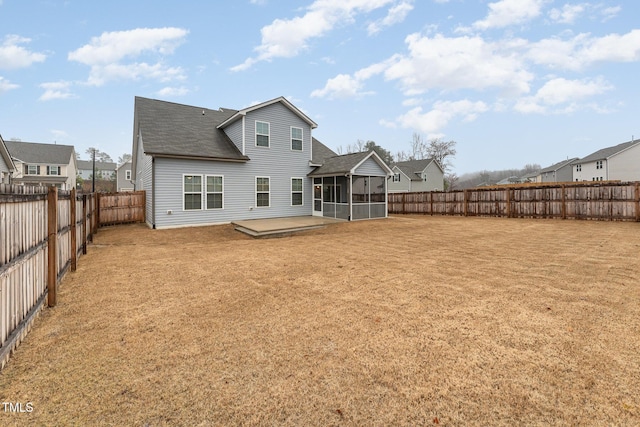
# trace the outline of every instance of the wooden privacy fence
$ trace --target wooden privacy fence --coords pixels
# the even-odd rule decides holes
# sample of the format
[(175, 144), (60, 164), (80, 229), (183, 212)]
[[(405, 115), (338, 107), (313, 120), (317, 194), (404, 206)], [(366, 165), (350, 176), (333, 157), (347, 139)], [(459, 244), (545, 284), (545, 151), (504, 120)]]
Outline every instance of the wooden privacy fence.
[[(55, 306), (57, 301), (57, 286), (68, 269), (75, 271), (78, 257), (87, 252), (87, 242), (91, 240), (100, 225), (144, 221), (144, 192), (112, 194), (102, 195), (98, 194), (76, 195), (75, 190), (60, 191), (53, 187), (31, 187), (0, 184), (0, 368), (4, 367), (11, 354), (27, 333), (36, 316), (46, 301), (49, 306)], [(98, 210), (102, 201), (104, 211)]]
[(547, 218), (640, 221), (640, 182), (618, 183), (572, 183), (534, 186), (480, 188), (446, 192), (390, 193), (388, 200), (388, 210), (390, 214), (416, 214), (478, 216), (494, 216), (514, 218)]

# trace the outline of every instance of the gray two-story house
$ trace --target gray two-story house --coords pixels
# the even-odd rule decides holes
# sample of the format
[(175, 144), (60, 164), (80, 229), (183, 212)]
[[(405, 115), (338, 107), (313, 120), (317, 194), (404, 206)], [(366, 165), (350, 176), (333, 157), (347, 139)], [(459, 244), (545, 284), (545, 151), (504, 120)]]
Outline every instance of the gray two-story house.
[(395, 163), (392, 168), (393, 174), (389, 181), (389, 192), (415, 192), (438, 191), (443, 191), (444, 187), (444, 171), (435, 159), (422, 159), (420, 160), (412, 160)]
[(136, 97), (134, 111), (133, 158), (131, 168), (135, 190), (146, 190), (146, 222), (150, 227), (159, 228), (227, 223), (239, 220), (316, 215), (348, 220), (387, 217), (387, 195), (386, 178), (391, 175), (391, 170), (374, 151), (339, 156), (311, 135), (317, 124), (287, 100), (281, 97), (240, 110), (221, 108), (216, 110), (145, 98)]
[(569, 182), (573, 181), (573, 167), (572, 165), (574, 161), (578, 160), (578, 158), (572, 158), (557, 163), (545, 168), (541, 169), (539, 173), (540, 178), (540, 182)]

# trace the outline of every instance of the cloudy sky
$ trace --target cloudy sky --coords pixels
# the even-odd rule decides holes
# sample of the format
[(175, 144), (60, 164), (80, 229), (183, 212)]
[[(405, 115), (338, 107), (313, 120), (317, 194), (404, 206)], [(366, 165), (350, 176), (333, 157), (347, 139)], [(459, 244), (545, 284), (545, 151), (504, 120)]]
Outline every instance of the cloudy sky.
[(552, 0), (331, 0), (300, 1), (268, 0), (203, 1), (136, 0), (99, 2), (74, 0), (0, 0), (0, 134), (6, 139), (74, 145), (84, 159), (87, 147), (94, 146), (115, 158), (131, 151), (134, 95), (211, 108), (239, 108), (284, 95), (319, 124), (313, 135), (334, 149), (370, 139), (394, 153), (409, 149), (413, 134), (456, 141), (458, 153), (452, 164), (459, 175), (473, 171), (522, 167), (528, 163), (539, 163), (544, 167), (570, 157), (583, 157), (598, 149), (640, 137), (640, 15), (637, 0), (556, 1)]

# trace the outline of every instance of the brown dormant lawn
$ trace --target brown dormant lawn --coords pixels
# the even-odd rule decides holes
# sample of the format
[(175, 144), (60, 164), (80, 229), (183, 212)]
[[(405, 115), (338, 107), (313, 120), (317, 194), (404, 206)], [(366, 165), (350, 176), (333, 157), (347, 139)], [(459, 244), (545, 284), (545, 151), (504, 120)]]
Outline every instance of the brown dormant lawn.
[(119, 426), (300, 425), (640, 425), (640, 223), (482, 218), (398, 216), (383, 220), (343, 223), (285, 238), (254, 240), (235, 231), (230, 225), (153, 231), (141, 225), (102, 228), (75, 272), (64, 277), (56, 308), (44, 310), (27, 338), (0, 374), (0, 401), (32, 403), (31, 413), (0, 412), (0, 425), (115, 425)]

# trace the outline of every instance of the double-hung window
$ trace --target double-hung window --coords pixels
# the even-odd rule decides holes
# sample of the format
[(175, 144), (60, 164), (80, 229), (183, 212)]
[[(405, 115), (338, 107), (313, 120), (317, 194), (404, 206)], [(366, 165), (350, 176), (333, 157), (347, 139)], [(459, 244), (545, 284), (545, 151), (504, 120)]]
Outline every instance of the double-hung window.
[(183, 190), (184, 210), (198, 210), (202, 209), (202, 175), (184, 175), (183, 180)]
[(265, 147), (269, 147), (270, 143), (270, 124), (267, 122), (256, 121), (256, 146)]
[(291, 150), (300, 151), (304, 150), (303, 149), (303, 132), (302, 128), (292, 127), (291, 130)]
[(256, 207), (270, 207), (270, 177), (256, 177)]
[(579, 172), (581, 171), (581, 164), (577, 164), (576, 167), (576, 171)]
[(291, 178), (291, 206), (303, 206), (303, 178)]
[(131, 180), (131, 170), (126, 170), (125, 173), (125, 179), (127, 180)]
[(206, 209), (223, 209), (223, 176), (206, 176)]
[(47, 166), (47, 175), (56, 175), (56, 176), (60, 175), (60, 166)]
[(393, 182), (400, 182), (401, 180), (400, 173), (395, 173), (393, 177)]
[(26, 174), (29, 175), (38, 175), (39, 173), (39, 166), (37, 165), (27, 165), (26, 170)]
[(596, 169), (602, 169), (603, 167), (603, 162), (602, 160), (598, 160), (597, 162), (596, 160)]

